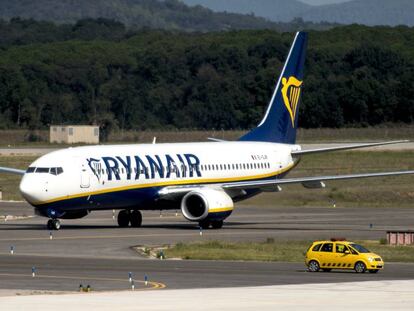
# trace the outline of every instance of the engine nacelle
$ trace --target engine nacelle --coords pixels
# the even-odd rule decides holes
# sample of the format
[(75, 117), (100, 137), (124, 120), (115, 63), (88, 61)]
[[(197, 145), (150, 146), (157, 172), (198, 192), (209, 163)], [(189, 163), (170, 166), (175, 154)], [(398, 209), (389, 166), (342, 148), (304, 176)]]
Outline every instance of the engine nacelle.
[(186, 194), (181, 201), (181, 211), (185, 218), (190, 221), (201, 221), (206, 219), (215, 220), (223, 220), (229, 216), (233, 210), (234, 206), (233, 201), (227, 193), (221, 190), (206, 188), (203, 189), (192, 191)]

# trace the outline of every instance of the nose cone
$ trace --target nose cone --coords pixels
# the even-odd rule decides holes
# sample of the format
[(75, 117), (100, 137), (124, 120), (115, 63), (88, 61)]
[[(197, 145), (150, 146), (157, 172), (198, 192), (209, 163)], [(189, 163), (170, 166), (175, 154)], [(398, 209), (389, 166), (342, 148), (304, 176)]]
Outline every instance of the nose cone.
[(37, 198), (36, 197), (36, 184), (31, 177), (26, 174), (22, 179), (19, 188), (21, 195), (30, 203), (35, 202)]

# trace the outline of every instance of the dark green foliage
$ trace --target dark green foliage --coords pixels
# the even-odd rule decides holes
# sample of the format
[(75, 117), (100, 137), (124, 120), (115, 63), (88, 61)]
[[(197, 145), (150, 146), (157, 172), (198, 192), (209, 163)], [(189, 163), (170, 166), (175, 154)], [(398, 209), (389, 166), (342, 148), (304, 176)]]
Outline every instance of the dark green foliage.
[[(85, 123), (101, 125), (104, 139), (113, 128), (141, 130), (151, 128), (223, 129), (250, 128), (258, 123), (267, 105), (294, 35), (266, 30), (194, 34), (147, 30), (129, 33), (122, 24), (108, 20), (83, 20), (74, 25), (57, 26), (47, 23), (16, 19), (0, 25), (0, 30), (5, 36), (1, 38), (0, 63), (0, 128), (20, 127), (35, 129), (58, 123)], [(406, 27), (391, 28), (385, 27), (372, 28), (354, 25), (321, 32), (311, 32), (299, 124), (303, 127), (330, 127), (375, 125), (386, 122), (413, 122), (414, 115), (414, 29)]]

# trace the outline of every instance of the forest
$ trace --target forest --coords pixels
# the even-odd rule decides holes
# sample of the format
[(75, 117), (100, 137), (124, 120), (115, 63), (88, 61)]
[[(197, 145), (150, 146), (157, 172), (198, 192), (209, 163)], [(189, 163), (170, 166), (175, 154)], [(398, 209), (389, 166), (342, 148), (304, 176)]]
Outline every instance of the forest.
[[(283, 33), (272, 30), (248, 30), (202, 33), (188, 33), (160, 30), (127, 30), (123, 24), (105, 19), (79, 21), (75, 24), (57, 26), (51, 23), (14, 19), (0, 24), (0, 128), (5, 129), (23, 128), (32, 129), (46, 128), (51, 124), (98, 124), (105, 133), (115, 128), (136, 130), (155, 129), (247, 129), (257, 124), (267, 105), (295, 33)], [(300, 108), (299, 125), (304, 128), (356, 126), (360, 127), (391, 123), (412, 123), (414, 116), (414, 27), (371, 27), (352, 25), (321, 31), (310, 31), (302, 101)]]

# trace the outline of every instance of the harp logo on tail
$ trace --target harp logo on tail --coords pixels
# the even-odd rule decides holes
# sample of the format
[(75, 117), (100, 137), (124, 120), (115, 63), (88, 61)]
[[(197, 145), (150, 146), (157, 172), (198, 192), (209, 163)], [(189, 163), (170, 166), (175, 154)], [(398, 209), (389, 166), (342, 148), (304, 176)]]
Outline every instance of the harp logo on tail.
[(302, 81), (300, 81), (296, 78), (294, 76), (290, 76), (287, 80), (284, 76), (282, 79), (282, 84), (283, 86), (281, 90), (284, 103), (290, 115), (292, 123), (292, 127), (295, 128), (295, 119), (297, 107), (299, 100), (301, 91)]

